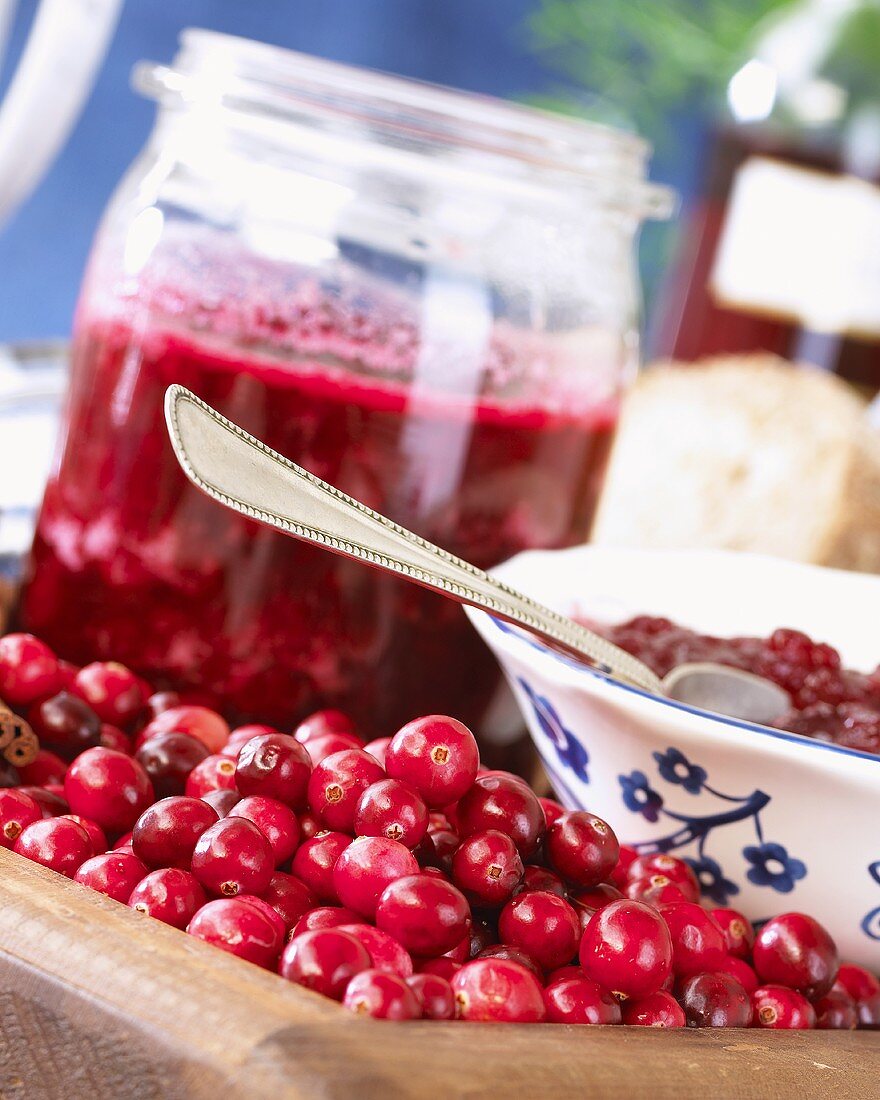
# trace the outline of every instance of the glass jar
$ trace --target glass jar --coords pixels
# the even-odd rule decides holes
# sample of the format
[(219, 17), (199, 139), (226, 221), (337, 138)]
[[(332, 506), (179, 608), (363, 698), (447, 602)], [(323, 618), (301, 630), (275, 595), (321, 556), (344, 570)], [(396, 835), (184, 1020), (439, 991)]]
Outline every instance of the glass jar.
[(208, 697), (229, 714), (286, 726), (314, 707), (332, 704), (352, 713), (364, 734), (386, 734), (416, 714), (443, 710), (477, 723), (499, 682), (494, 663), (454, 603), (248, 522), (197, 493), (178, 470), (165, 432), (161, 406), (167, 385), (178, 381), (294, 461), (423, 536), (485, 568), (529, 547), (565, 547), (587, 536), (623, 391), (636, 365), (637, 280), (633, 241), (642, 216), (666, 211), (668, 195), (645, 183), (646, 147), (632, 137), (513, 106), (321, 61), (245, 40), (190, 29), (172, 66), (142, 65), (135, 85), (160, 103), (155, 130), (112, 201), (93, 248), (76, 315), (70, 392), (59, 455), (43, 503), (20, 617), (70, 661), (115, 657), (161, 684)]

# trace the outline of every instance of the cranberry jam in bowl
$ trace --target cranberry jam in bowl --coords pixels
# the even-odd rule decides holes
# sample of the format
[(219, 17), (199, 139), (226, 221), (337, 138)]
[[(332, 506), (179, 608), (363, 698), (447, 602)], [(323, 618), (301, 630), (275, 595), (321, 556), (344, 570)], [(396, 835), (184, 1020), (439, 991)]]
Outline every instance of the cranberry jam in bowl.
[(847, 956), (875, 969), (880, 963), (880, 758), (880, 578), (725, 551), (645, 551), (585, 546), (569, 550), (522, 553), (494, 571), (500, 578), (550, 606), (590, 624), (663, 674), (679, 663), (716, 660), (755, 672), (782, 685), (791, 697), (791, 708), (769, 728), (707, 712), (618, 683), (479, 611), (467, 613), (500, 662), (518, 700), (545, 768), (561, 801), (616, 821), (621, 839), (643, 853), (668, 853), (689, 861), (706, 893), (719, 905), (734, 905), (756, 922), (791, 909), (814, 913), (827, 925)]

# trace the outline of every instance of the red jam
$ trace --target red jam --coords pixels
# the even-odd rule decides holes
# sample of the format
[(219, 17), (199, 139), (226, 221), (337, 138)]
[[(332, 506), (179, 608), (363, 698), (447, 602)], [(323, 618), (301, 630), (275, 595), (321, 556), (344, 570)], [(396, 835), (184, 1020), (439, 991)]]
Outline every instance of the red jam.
[[(75, 335), (72, 390), (63, 453), (44, 497), (21, 622), (75, 663), (113, 657), (162, 685), (225, 699), (231, 715), (286, 727), (317, 707), (336, 706), (351, 714), (363, 735), (386, 734), (416, 714), (451, 711), (476, 724), (500, 682), (494, 662), (456, 604), (345, 559), (305, 546), (219, 507), (188, 484), (173, 459), (161, 414), (164, 391), (171, 382), (182, 383), (280, 452), (372, 507), (483, 568), (530, 547), (565, 547), (586, 537), (618, 410), (609, 394), (576, 405), (561, 392), (546, 401), (523, 384), (523, 370), (541, 367), (538, 351), (492, 334), (480, 350), (486, 365), (469, 368), (479, 384), (471, 398), (451, 356), (447, 373), (427, 363), (414, 325), (386, 323), (299, 285), (282, 297), (250, 299), (259, 280), (248, 277), (245, 293), (210, 285), (210, 275), (197, 294), (139, 285), (129, 301), (96, 304), (86, 293)], [(543, 368), (552, 384), (553, 362)]]
[(661, 677), (682, 663), (711, 661), (737, 667), (772, 680), (791, 695), (791, 709), (774, 723), (779, 728), (853, 749), (880, 754), (880, 669), (868, 675), (843, 668), (837, 650), (826, 644), (814, 642), (806, 634), (790, 629), (778, 629), (765, 639), (753, 637), (718, 638), (701, 634), (660, 617), (638, 616), (622, 624), (600, 627), (603, 635), (644, 662)]

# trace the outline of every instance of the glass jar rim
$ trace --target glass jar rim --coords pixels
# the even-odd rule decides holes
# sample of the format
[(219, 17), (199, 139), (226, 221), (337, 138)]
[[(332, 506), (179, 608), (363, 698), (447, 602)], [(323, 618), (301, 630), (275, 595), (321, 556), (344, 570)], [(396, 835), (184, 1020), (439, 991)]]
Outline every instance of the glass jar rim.
[(650, 147), (643, 139), (622, 130), (489, 97), (328, 60), (257, 41), (198, 28), (182, 30), (179, 49), (171, 65), (142, 62), (135, 67), (132, 80), (136, 90), (161, 102), (176, 101), (188, 106), (205, 103), (226, 106), (241, 112), (300, 123), (317, 118), (336, 125), (366, 126), (396, 142), (431, 151), (459, 148), (490, 160), (514, 162), (525, 172), (538, 178), (543, 173), (560, 173), (585, 185), (614, 186), (617, 196), (640, 217), (666, 218), (673, 212), (674, 192), (646, 179)]

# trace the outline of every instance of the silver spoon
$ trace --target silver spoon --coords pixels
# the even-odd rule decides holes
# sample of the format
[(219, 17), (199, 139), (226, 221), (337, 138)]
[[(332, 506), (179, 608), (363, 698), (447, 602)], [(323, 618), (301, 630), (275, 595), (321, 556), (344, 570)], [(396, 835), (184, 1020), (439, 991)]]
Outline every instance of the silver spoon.
[(190, 480), (206, 494), (235, 511), (296, 537), (403, 577), (520, 626), (612, 678), (652, 693), (730, 716), (765, 723), (779, 717), (789, 707), (789, 697), (781, 688), (766, 679), (723, 665), (703, 663), (678, 666), (661, 681), (648, 666), (580, 624), (540, 604), (465, 561), (419, 537), (299, 467), (227, 419), (181, 385), (171, 385), (166, 392), (165, 416), (176, 458)]

